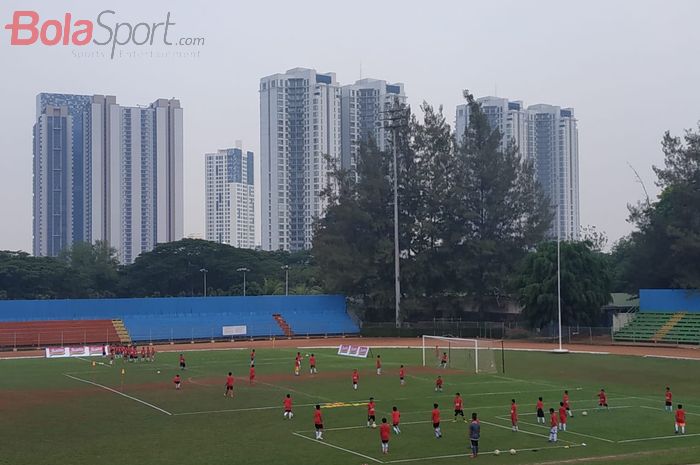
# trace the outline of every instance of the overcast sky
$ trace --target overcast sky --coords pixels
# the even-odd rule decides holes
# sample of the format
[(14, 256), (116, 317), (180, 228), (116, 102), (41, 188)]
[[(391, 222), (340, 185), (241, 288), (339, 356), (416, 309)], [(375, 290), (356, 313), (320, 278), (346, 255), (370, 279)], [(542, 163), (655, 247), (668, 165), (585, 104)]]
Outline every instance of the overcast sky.
[[(184, 108), (185, 170), (185, 234), (204, 234), (204, 153), (231, 146), (239, 139), (258, 156), (259, 140), (258, 84), (260, 77), (300, 66), (336, 72), (340, 84), (352, 83), (361, 76), (403, 82), (410, 102), (415, 109), (423, 101), (443, 106), (451, 123), (465, 87), (478, 96), (493, 95), (522, 100), (527, 104), (545, 103), (574, 108), (579, 121), (581, 225), (594, 225), (614, 240), (629, 232), (626, 206), (644, 195), (628, 163), (636, 168), (653, 196), (656, 192), (651, 164), (661, 164), (660, 140), (665, 130), (678, 134), (700, 121), (700, 27), (700, 1), (455, 1), (411, 2), (373, 0), (335, 1), (274, 0), (260, 1), (56, 1), (4, 0), (0, 9), (0, 24), (9, 24), (14, 10), (37, 10), (42, 20), (63, 18), (64, 13), (94, 21), (101, 10), (116, 10), (109, 22), (161, 22), (171, 12), (170, 38), (205, 37), (198, 57), (132, 58), (77, 57), (73, 54), (107, 50), (96, 46), (9, 46), (10, 31), (0, 28), (0, 60), (2, 64), (0, 128), (0, 249), (32, 251), (32, 127), (35, 117), (36, 93), (114, 94), (123, 105), (147, 104), (158, 98), (179, 97)], [(172, 51), (156, 45), (149, 47), (123, 47), (124, 51)]]

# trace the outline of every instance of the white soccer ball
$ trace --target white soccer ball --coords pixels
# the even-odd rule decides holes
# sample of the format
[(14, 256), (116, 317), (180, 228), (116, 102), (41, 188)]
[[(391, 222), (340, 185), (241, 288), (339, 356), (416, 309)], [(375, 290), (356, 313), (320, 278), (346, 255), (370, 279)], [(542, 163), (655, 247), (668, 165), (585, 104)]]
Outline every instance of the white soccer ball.
[(582, 414), (583, 416), (587, 416), (588, 414), (588, 412), (587, 411), (583, 411)]
[(588, 445), (585, 443), (580, 444), (584, 447), (585, 447)]
[(497, 456), (500, 455), (500, 450), (496, 449), (493, 453)]
[(160, 374), (161, 373), (160, 370), (157, 370), (157, 374)]
[(565, 445), (564, 447), (565, 449), (569, 449), (570, 446), (569, 445)]
[(372, 426), (372, 428), (376, 428), (376, 424), (373, 423)]
[(510, 449), (510, 451), (509, 451), (511, 455), (515, 455), (517, 451), (514, 449)]

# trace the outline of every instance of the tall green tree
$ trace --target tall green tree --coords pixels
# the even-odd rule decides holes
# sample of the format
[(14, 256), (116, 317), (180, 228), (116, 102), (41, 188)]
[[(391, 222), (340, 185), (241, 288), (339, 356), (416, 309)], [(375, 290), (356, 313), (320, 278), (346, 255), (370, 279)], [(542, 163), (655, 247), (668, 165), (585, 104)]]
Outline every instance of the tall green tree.
[(70, 270), (69, 282), (72, 290), (72, 297), (84, 297), (97, 298), (114, 296), (117, 290), (119, 278), (118, 273), (119, 264), (116, 249), (110, 247), (106, 241), (97, 241), (93, 244), (82, 241), (62, 250), (58, 258), (67, 264)]
[[(612, 281), (609, 268), (604, 257), (593, 250), (591, 242), (561, 242), (561, 290), (562, 322), (566, 325), (595, 325), (600, 314), (601, 307), (610, 301), (611, 285)], [(540, 328), (557, 319), (558, 307), (557, 268), (557, 242), (547, 242), (540, 245), (535, 252), (528, 254), (524, 259), (515, 282), (518, 289), (518, 299), (523, 308), (522, 315), (533, 327)]]
[(51, 257), (34, 257), (25, 252), (17, 251), (0, 251), (0, 295), (2, 299), (48, 299), (73, 297), (68, 281), (71, 275), (69, 267), (63, 262)]
[(700, 183), (700, 126), (697, 131), (687, 130), (683, 137), (675, 137), (667, 132), (662, 141), (664, 156), (664, 167), (653, 167), (658, 179), (657, 184), (662, 190), (655, 202), (644, 202), (630, 208), (630, 221), (638, 228), (616, 247), (613, 252), (622, 282), (628, 286), (626, 290), (635, 293), (641, 288), (700, 288)]
[(469, 123), (458, 147), (458, 162), (455, 171), (455, 189), (447, 194), (454, 209), (451, 226), (452, 242), (452, 267), (461, 286), (481, 310), (494, 305), (499, 297), (508, 295), (508, 282), (517, 265), (528, 249), (541, 242), (553, 218), (549, 201), (535, 180), (532, 162), (521, 157), (517, 147), (511, 142), (502, 147), (502, 133), (496, 128), (491, 127), (486, 116), (472, 95), (464, 91), (470, 113)]

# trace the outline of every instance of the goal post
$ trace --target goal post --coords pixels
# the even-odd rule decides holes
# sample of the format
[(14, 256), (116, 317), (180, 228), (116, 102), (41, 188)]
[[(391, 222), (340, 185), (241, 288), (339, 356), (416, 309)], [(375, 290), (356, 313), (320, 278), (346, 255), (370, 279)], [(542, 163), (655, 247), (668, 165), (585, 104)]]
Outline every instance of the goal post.
[(473, 372), (477, 374), (484, 373), (497, 373), (498, 369), (496, 365), (495, 348), (491, 341), (449, 337), (422, 335), (422, 354), (423, 366), (447, 367)]

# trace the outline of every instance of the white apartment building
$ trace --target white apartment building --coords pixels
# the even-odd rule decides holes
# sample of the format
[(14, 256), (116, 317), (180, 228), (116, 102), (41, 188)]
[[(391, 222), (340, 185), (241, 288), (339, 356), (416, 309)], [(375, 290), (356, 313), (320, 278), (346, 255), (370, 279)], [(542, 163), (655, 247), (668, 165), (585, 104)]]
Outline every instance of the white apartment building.
[(324, 214), (327, 201), (321, 195), (322, 190), (329, 186), (335, 188), (330, 172), (341, 164), (341, 92), (334, 73), (321, 74), (312, 69), (296, 68), (283, 73), (263, 77), (260, 82), (261, 180), (261, 234), (263, 250), (281, 250), (294, 251), (312, 248), (313, 222)]
[(222, 149), (214, 153), (205, 153), (205, 185), (206, 239), (240, 248), (255, 249), (255, 221), (254, 156), (253, 152), (249, 151), (244, 152), (241, 147)]

